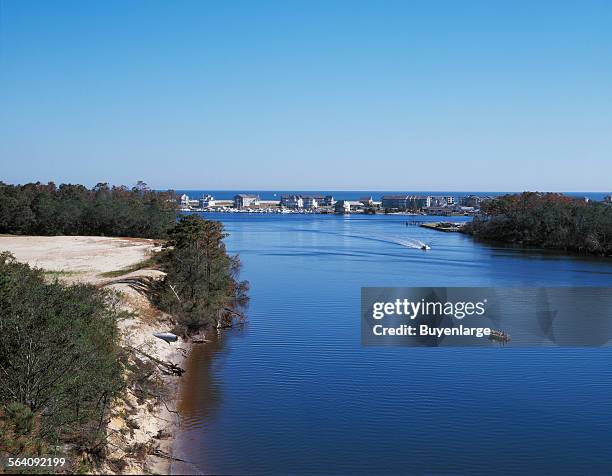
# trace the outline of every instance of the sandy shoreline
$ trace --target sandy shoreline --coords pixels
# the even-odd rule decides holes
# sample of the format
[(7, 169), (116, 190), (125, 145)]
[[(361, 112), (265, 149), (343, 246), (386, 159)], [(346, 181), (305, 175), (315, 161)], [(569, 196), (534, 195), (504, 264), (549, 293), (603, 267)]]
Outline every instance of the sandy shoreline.
[(162, 272), (147, 268), (108, 278), (103, 273), (114, 272), (134, 265), (144, 260), (161, 247), (153, 240), (143, 239), (76, 236), (59, 236), (49, 237), (0, 235), (0, 252), (9, 251), (20, 261), (50, 272), (50, 278), (57, 278), (68, 283), (86, 282), (118, 291), (121, 297), (121, 307), (133, 314), (127, 319), (121, 320), (118, 324), (121, 334), (121, 346), (130, 350), (130, 363), (155, 366), (152, 380), (157, 384), (155, 397), (142, 399), (143, 392), (135, 382), (128, 381), (128, 388), (125, 396), (113, 405), (108, 426), (108, 459), (101, 472), (129, 474), (169, 474), (174, 437), (179, 426), (179, 416), (176, 410), (179, 391), (179, 377), (167, 374), (151, 358), (166, 362), (171, 362), (182, 367), (191, 345), (180, 338), (176, 343), (169, 344), (153, 336), (153, 332), (168, 332), (172, 326), (170, 316), (156, 309), (147, 298), (122, 280), (126, 278), (149, 277), (156, 279), (163, 276)]

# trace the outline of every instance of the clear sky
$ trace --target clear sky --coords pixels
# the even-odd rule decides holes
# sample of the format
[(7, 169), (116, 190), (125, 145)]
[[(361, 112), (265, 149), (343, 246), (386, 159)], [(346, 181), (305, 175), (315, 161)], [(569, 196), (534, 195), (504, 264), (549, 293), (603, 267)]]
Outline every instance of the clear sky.
[(612, 189), (612, 8), (611, 1), (424, 1), (291, 0), (273, 1), (58, 1), (0, 0), (0, 179), (14, 184), (34, 180), (94, 184), (100, 181), (131, 184), (142, 178), (155, 188), (240, 189), (506, 190), (605, 191)]

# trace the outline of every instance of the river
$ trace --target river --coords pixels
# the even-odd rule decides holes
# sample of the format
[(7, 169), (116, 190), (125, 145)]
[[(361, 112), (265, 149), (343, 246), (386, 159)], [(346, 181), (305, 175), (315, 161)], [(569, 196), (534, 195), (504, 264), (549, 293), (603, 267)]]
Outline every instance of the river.
[[(612, 474), (612, 351), (608, 348), (363, 348), (360, 343), (360, 287), (369, 286), (608, 286), (612, 281), (612, 261), (482, 244), (462, 234), (439, 232), (405, 224), (414, 217), (394, 215), (361, 216), (234, 214), (210, 213), (206, 217), (222, 221), (230, 235), (226, 240), (229, 251), (240, 255), (243, 265), (242, 278), (251, 282), (247, 324), (221, 333), (209, 344), (194, 346), (182, 382), (181, 410), (185, 418), (175, 445), (175, 455), (191, 464), (175, 464), (172, 471), (247, 475), (270, 474), (486, 474), (495, 473)], [(419, 250), (421, 242), (432, 246), (430, 251)]]

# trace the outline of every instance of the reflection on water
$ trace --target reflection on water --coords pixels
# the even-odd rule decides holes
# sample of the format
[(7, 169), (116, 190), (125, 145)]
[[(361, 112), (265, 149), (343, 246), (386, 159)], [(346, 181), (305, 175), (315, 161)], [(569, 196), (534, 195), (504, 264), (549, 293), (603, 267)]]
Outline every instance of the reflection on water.
[[(194, 344), (185, 364), (185, 372), (181, 378), (180, 387), (180, 397), (178, 409), (181, 415), (181, 426), (180, 445), (198, 445), (202, 443), (199, 430), (205, 426), (220, 404), (222, 388), (212, 368), (215, 363), (215, 356), (223, 351), (223, 337), (216, 332), (209, 332), (206, 338), (206, 342), (202, 344)], [(171, 469), (172, 474), (205, 474), (201, 462), (199, 467), (186, 458), (178, 458), (185, 461), (173, 461)], [(176, 457), (181, 452), (176, 448), (174, 453)]]
[[(612, 352), (608, 349), (517, 349), (496, 347), (485, 349), (363, 348), (360, 344), (360, 288), (364, 286), (610, 286), (611, 261), (485, 245), (460, 234), (438, 232), (405, 225), (405, 217), (389, 216), (370, 217), (231, 215), (213, 214), (210, 218), (223, 220), (229, 232), (228, 249), (241, 255), (244, 278), (251, 282), (251, 303), (245, 328), (227, 331), (191, 352), (182, 384), (184, 424), (176, 445), (176, 456), (194, 464), (174, 467), (174, 471), (222, 474), (322, 474), (489, 473), (612, 474), (612, 456), (609, 445), (612, 428)], [(429, 252), (401, 245), (401, 241), (430, 243)]]
[(205, 423), (218, 406), (221, 399), (221, 387), (215, 379), (212, 368), (215, 355), (223, 350), (223, 339), (215, 332), (210, 332), (207, 337), (207, 342), (203, 344), (195, 344), (186, 363), (186, 372), (181, 381), (181, 399), (177, 410), (183, 415), (182, 424), (183, 430), (188, 431), (193, 428), (197, 428)]

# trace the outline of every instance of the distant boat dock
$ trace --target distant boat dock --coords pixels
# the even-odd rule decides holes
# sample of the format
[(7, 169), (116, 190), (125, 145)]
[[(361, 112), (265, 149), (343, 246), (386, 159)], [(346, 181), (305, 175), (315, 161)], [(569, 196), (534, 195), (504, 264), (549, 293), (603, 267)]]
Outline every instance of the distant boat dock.
[(419, 226), (426, 228), (444, 232), (463, 232), (464, 223), (440, 222), (431, 222), (427, 223), (423, 223)]

